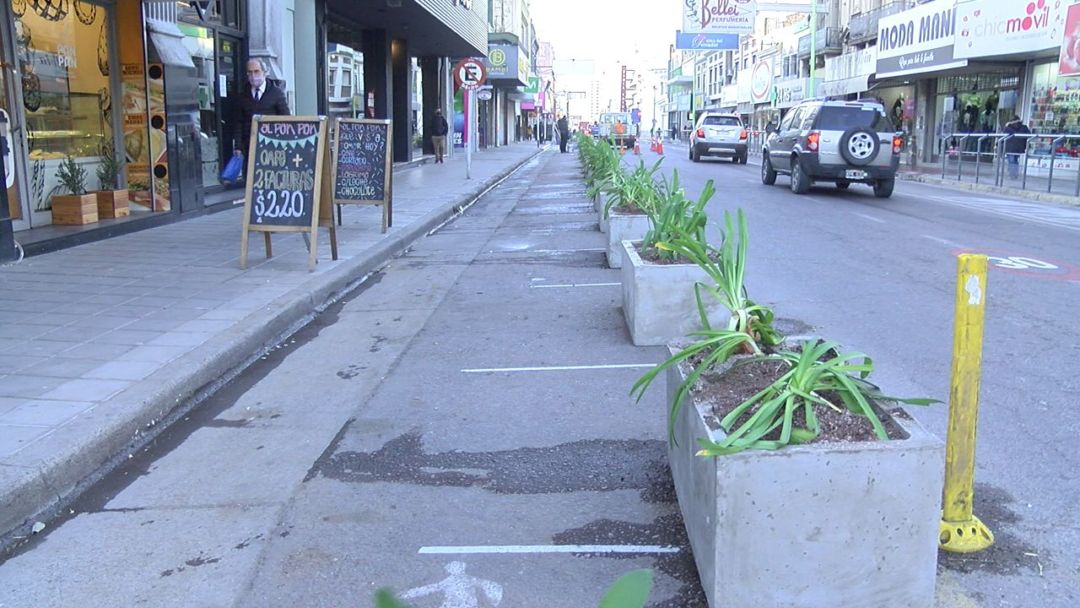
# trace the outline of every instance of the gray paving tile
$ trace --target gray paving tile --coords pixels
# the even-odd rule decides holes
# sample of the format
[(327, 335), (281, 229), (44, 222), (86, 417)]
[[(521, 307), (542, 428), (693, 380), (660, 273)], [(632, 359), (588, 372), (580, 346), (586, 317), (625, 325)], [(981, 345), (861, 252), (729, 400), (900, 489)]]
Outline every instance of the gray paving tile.
[(137, 361), (112, 361), (101, 365), (83, 374), (83, 378), (102, 379), (127, 380), (137, 381), (144, 379), (163, 367), (164, 363)]
[(12, 455), (51, 431), (51, 427), (8, 425), (0, 424), (0, 459)]
[(0, 372), (9, 373), (15, 373), (25, 368), (48, 360), (48, 357), (43, 357), (24, 355), (17, 352), (0, 354)]
[(204, 314), (199, 320), (219, 320), (238, 321), (248, 316), (257, 307), (253, 304), (246, 307), (230, 307), (215, 309)]
[(160, 307), (148, 306), (142, 306), (130, 304), (120, 304), (104, 308), (100, 313), (112, 316), (128, 317), (134, 319), (142, 318), (148, 315), (160, 312), (164, 310)]
[(195, 347), (200, 346), (215, 336), (217, 332), (208, 332), (171, 331), (160, 335), (145, 344), (149, 346), (180, 346)]
[(93, 342), (103, 344), (138, 345), (144, 344), (153, 339), (161, 336), (161, 332), (144, 330), (133, 330), (124, 328), (108, 332), (94, 338)]
[(50, 327), (42, 325), (37, 325), (22, 323), (5, 323), (0, 325), (0, 338), (9, 339), (32, 339), (50, 331)]
[(101, 361), (92, 359), (82, 359), (59, 356), (45, 359), (38, 363), (22, 367), (18, 373), (23, 374), (71, 379), (81, 377), (84, 373), (101, 365)]
[(132, 350), (133, 346), (127, 345), (101, 344), (91, 342), (78, 345), (63, 352), (64, 357), (72, 358), (93, 359), (101, 361), (110, 361), (119, 357)]
[(65, 326), (50, 329), (48, 332), (36, 339), (39, 340), (47, 340), (65, 342), (70, 342), (69, 347), (74, 345), (93, 341), (99, 336), (111, 330), (97, 327), (87, 327), (81, 322)]
[(176, 331), (183, 332), (194, 332), (198, 333), (215, 332), (222, 332), (234, 326), (237, 321), (227, 320), (197, 319), (188, 322), (176, 328)]
[[(0, 397), (0, 416), (25, 402), (25, 399), (20, 398)], [(3, 382), (3, 377), (0, 377), (0, 382)]]
[(9, 425), (56, 426), (62, 424), (77, 415), (93, 407), (94, 403), (86, 401), (67, 401), (35, 399), (33, 400), (26, 400), (12, 409), (0, 415), (0, 426)]
[(52, 356), (57, 355), (73, 347), (77, 346), (81, 343), (74, 339), (70, 341), (66, 340), (47, 340), (38, 339), (31, 341), (25, 341), (18, 350), (22, 353), (33, 356)]
[(101, 333), (123, 327), (134, 321), (131, 317), (125, 316), (117, 316), (99, 315), (88, 316), (66, 325), (66, 327), (72, 327), (81, 329), (100, 329)]
[(133, 299), (133, 297), (124, 295), (106, 293), (87, 296), (81, 301), (86, 304), (111, 305), (126, 303)]
[(144, 345), (136, 347), (130, 351), (116, 358), (117, 361), (137, 361), (159, 363), (166, 363), (188, 352), (192, 348), (185, 346), (150, 346)]
[(123, 329), (141, 331), (152, 331), (161, 333), (170, 331), (187, 322), (185, 319), (158, 319), (144, 318), (135, 321), (131, 321), (123, 327)]
[(104, 401), (124, 389), (130, 386), (132, 382), (124, 380), (90, 379), (81, 378), (76, 380), (69, 380), (52, 390), (41, 395), (42, 399), (70, 401)]
[(8, 375), (0, 380), (0, 396), (11, 397), (36, 398), (56, 388), (67, 380), (62, 378), (17, 374), (19, 375)]

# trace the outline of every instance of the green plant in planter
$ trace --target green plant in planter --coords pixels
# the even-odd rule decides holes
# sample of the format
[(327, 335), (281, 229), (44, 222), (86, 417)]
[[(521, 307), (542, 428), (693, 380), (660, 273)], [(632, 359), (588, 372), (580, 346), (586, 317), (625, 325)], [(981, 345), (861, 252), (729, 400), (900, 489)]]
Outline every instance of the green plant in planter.
[[(835, 394), (848, 411), (866, 417), (871, 423), (878, 439), (888, 440), (887, 432), (871, 405), (875, 401), (900, 402), (915, 405), (929, 405), (937, 400), (917, 398), (902, 398), (887, 396), (866, 379), (873, 370), (873, 363), (868, 356), (856, 352), (842, 353), (837, 343), (828, 341), (807, 341), (799, 352), (783, 351), (774, 354), (751, 358), (735, 365), (745, 364), (752, 361), (778, 360), (790, 367), (780, 378), (742, 403), (723, 418), (719, 424), (727, 435), (721, 441), (699, 440), (702, 448), (697, 455), (710, 456), (732, 454), (748, 449), (774, 450), (788, 445), (806, 443), (816, 439), (820, 432), (815, 407), (827, 407), (839, 411), (840, 407), (821, 396), (825, 393)], [(806, 426), (795, 426), (795, 414), (802, 411)], [(748, 414), (747, 419), (734, 429), (734, 424)], [(778, 430), (777, 439), (765, 439)]]
[(658, 188), (654, 175), (664, 160), (661, 156), (651, 167), (647, 167), (643, 161), (630, 173), (608, 190), (608, 196), (604, 209), (605, 218), (609, 216), (611, 208), (619, 208), (632, 211), (637, 210), (647, 214), (655, 213), (659, 199)]
[(120, 164), (115, 155), (112, 146), (106, 146), (102, 152), (102, 160), (97, 169), (96, 172), (102, 190), (115, 190), (119, 189)]
[[(738, 236), (730, 213), (725, 211), (725, 228), (720, 249), (713, 247), (704, 242), (683, 237), (670, 242), (657, 242), (657, 249), (670, 251), (698, 265), (707, 274), (715, 285), (709, 285), (699, 282), (695, 284), (695, 299), (703, 329), (689, 334), (695, 341), (638, 379), (631, 389), (631, 394), (639, 401), (657, 376), (671, 366), (692, 358), (700, 358), (677, 390), (669, 411), (669, 439), (675, 443), (674, 424), (686, 396), (703, 373), (722, 364), (736, 354), (761, 355), (782, 342), (783, 338), (773, 326), (774, 314), (770, 308), (755, 303), (747, 295), (744, 284), (748, 233), (745, 216), (740, 208), (738, 212)], [(703, 292), (719, 300), (731, 313), (727, 328), (713, 328), (708, 319), (708, 312), (703, 299)]]
[(679, 241), (684, 239), (704, 244), (706, 240), (705, 232), (707, 216), (703, 209), (715, 192), (714, 180), (707, 181), (696, 202), (686, 198), (684, 191), (680, 187), (677, 169), (673, 174), (670, 182), (665, 180), (659, 187), (657, 206), (649, 216), (651, 227), (643, 239), (642, 250), (649, 251), (660, 259), (673, 260), (680, 257), (679, 253), (670, 247), (660, 248), (658, 244)]
[(603, 142), (592, 141), (586, 153), (588, 196), (592, 198), (615, 187), (615, 181), (625, 176), (618, 153), (610, 146)]
[(57, 178), (60, 182), (61, 186), (72, 195), (81, 196), (87, 194), (85, 185), (86, 175), (85, 169), (78, 165), (73, 157), (67, 156), (61, 163), (57, 171)]

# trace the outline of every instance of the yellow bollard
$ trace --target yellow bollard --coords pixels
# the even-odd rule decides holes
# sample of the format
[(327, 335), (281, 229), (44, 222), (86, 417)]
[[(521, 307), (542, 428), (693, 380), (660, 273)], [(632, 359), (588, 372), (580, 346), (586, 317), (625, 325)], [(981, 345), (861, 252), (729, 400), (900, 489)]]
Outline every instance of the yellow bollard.
[(993, 533), (973, 514), (973, 482), (986, 291), (987, 255), (962, 254), (958, 258), (954, 337), (948, 427), (946, 445), (946, 463), (943, 513), (940, 528), (939, 546), (946, 551), (960, 553), (976, 552), (990, 547), (994, 541)]

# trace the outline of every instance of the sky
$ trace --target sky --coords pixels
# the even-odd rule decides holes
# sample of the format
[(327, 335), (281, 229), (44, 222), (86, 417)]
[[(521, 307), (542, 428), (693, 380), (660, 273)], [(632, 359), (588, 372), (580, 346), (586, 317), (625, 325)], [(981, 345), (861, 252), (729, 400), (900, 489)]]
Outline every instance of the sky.
[[(587, 71), (591, 59), (594, 72), (617, 70), (620, 62), (639, 70), (666, 68), (668, 48), (673, 42), (681, 20), (677, 1), (655, 3), (647, 0), (529, 0), (530, 11), (536, 27), (537, 37), (540, 41), (552, 43), (556, 61), (556, 80), (573, 87), (584, 86), (579, 82), (589, 77), (570, 76), (572, 72)], [(650, 91), (642, 113), (651, 114), (652, 99)], [(580, 64), (586, 64), (583, 70), (574, 69)]]

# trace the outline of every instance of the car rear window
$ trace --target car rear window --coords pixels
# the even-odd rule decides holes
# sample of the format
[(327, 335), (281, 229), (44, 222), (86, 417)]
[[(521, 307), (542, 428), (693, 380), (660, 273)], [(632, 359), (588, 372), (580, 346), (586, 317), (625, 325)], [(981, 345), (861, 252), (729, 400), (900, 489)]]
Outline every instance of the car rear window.
[(832, 106), (824, 106), (819, 110), (816, 128), (822, 130), (844, 131), (856, 127), (868, 127), (880, 132), (894, 131), (893, 127), (887, 116), (881, 113), (875, 108), (851, 106), (840, 107)]
[(741, 126), (739, 121), (736, 117), (714, 116), (706, 116), (703, 121), (702, 125), (717, 126), (734, 126), (736, 127)]

